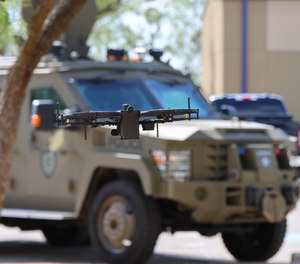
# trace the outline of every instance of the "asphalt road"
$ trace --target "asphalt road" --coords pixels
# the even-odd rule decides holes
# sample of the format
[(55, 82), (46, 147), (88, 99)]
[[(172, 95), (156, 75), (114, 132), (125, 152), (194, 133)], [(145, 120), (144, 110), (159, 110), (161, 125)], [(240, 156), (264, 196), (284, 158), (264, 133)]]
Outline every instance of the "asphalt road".
[[(60, 248), (48, 246), (41, 232), (37, 231), (21, 231), (17, 228), (8, 228), (0, 225), (0, 263), (96, 263), (101, 263), (93, 251), (90, 247), (73, 247), (69, 248), (63, 247)], [(236, 262), (223, 245), (220, 236), (216, 236), (209, 238), (200, 236), (197, 232), (178, 232), (172, 235), (168, 233), (162, 233), (159, 238), (152, 257), (146, 264), (170, 264), (174, 263), (189, 264), (199, 263), (202, 264), (216, 263), (225, 264), (232, 264)], [(267, 262), (271, 263), (291, 263), (292, 255), (296, 253), (300, 255), (300, 201), (297, 208), (288, 217), (288, 229), (284, 244), (278, 253)]]

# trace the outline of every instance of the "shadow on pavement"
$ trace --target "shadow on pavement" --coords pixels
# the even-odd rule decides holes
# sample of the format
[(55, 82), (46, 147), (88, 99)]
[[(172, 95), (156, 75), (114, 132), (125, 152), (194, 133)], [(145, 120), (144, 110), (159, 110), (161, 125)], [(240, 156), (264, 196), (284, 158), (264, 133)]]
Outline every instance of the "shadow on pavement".
[(55, 247), (51, 246), (46, 243), (27, 241), (7, 241), (3, 242), (0, 242), (0, 263), (7, 262), (7, 263), (14, 262), (30, 262), (32, 263), (37, 262), (44, 263), (42, 262), (49, 263), (49, 262), (68, 263), (99, 262), (99, 259), (93, 251), (91, 247)]
[(234, 264), (237, 262), (230, 261), (226, 261), (218, 259), (206, 259), (194, 257), (182, 256), (171, 255), (159, 254), (154, 254), (152, 257), (146, 264), (194, 264)]
[[(37, 262), (42, 263), (96, 263), (94, 262), (101, 263), (96, 253), (92, 249), (91, 247), (56, 247), (50, 246), (46, 243), (27, 241), (7, 241), (3, 242), (0, 242), (0, 263), (6, 262), (7, 263), (14, 263), (16, 262), (21, 263), (28, 262), (33, 263)], [(210, 263), (221, 264), (231, 264), (236, 263), (231, 261), (225, 261), (213, 259), (190, 258), (186, 256), (184, 257), (172, 255), (154, 254), (146, 264), (171, 264), (175, 263), (186, 264), (195, 264), (193, 263), (202, 264)]]

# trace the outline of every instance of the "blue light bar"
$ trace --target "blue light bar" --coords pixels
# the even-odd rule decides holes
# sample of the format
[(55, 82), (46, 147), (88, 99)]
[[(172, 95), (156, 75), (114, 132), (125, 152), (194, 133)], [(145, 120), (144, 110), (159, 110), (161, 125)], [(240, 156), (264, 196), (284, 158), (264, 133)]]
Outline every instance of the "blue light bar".
[(240, 155), (244, 155), (246, 152), (246, 148), (242, 147), (239, 147), (238, 150), (238, 154)]

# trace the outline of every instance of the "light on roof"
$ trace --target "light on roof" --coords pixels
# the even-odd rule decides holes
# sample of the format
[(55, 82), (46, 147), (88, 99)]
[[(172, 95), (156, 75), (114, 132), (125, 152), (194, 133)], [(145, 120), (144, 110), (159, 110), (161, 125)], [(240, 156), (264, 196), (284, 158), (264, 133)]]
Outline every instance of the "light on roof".
[(244, 97), (243, 96), (242, 101), (251, 101), (253, 100), (249, 97)]

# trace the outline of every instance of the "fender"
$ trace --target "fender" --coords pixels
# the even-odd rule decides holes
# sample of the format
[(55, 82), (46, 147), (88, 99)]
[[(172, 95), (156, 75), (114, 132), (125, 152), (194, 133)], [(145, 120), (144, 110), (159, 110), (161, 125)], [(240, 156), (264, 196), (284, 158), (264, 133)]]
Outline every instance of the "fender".
[(140, 155), (125, 153), (114, 153), (116, 152), (103, 153), (97, 152), (99, 153), (92, 153), (85, 158), (86, 162), (85, 162), (81, 172), (81, 176), (78, 182), (78, 186), (80, 187), (75, 204), (75, 212), (78, 216), (84, 203), (85, 198), (94, 173), (97, 168), (106, 168), (126, 170), (131, 170), (136, 172), (141, 182), (144, 191), (146, 195), (154, 195), (158, 188), (154, 187), (158, 184), (158, 177), (155, 177), (155, 175), (151, 175), (149, 172), (154, 170), (149, 169), (149, 166), (151, 166), (147, 160)]

